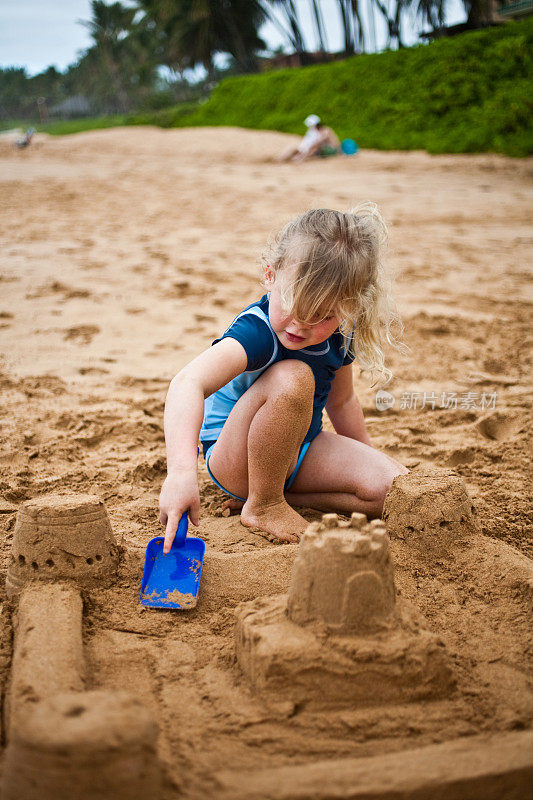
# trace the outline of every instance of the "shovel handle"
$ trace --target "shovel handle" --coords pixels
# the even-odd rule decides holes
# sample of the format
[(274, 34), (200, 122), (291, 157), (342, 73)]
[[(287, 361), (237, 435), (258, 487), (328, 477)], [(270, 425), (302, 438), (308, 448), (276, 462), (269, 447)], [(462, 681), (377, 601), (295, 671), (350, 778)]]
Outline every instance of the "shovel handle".
[[(187, 512), (184, 512), (178, 524), (178, 526), (172, 546), (173, 547), (182, 547), (185, 543), (188, 530), (188, 517)], [(197, 450), (197, 457), (199, 454), (199, 447)]]
[(181, 547), (185, 544), (188, 528), (188, 516), (186, 511), (180, 519), (174, 540), (173, 547)]

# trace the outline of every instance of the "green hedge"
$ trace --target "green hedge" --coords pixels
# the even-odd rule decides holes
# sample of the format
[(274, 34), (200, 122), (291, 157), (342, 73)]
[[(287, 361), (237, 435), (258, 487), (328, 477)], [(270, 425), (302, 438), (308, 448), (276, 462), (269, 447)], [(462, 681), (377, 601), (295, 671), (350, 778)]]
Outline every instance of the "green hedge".
[(228, 78), (219, 85), (208, 102), (178, 124), (195, 125), (234, 125), (299, 133), (303, 132), (303, 119), (310, 113), (316, 113), (343, 138), (352, 137), (363, 147), (385, 149), (425, 149), (433, 153), (454, 153), (494, 151), (522, 157), (533, 152), (531, 124), (533, 106), (532, 79), (533, 17), (521, 23), (511, 22), (498, 27), (437, 41), (425, 46), (351, 58), (341, 62), (243, 77)]
[[(432, 153), (499, 152), (514, 156), (525, 156), (533, 153), (532, 120), (532, 59), (533, 17), (521, 22), (510, 22), (500, 26), (402, 50), (360, 56), (329, 64), (224, 79), (207, 102), (183, 104), (162, 110), (114, 118), (110, 124), (152, 124), (164, 127), (202, 126), (232, 126), (303, 133), (303, 119), (310, 113), (316, 113), (342, 137), (354, 138), (360, 147), (384, 149), (424, 149)], [(50, 132), (64, 133), (67, 125), (75, 126), (75, 121), (50, 128)], [(82, 127), (106, 127), (103, 120), (88, 121)]]

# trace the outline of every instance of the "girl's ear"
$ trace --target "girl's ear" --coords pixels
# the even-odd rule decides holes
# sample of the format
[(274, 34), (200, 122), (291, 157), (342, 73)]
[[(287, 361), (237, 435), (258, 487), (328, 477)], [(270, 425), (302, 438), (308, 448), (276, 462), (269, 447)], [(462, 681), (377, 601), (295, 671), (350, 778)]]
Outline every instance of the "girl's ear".
[(274, 272), (270, 265), (266, 265), (264, 272), (264, 284), (267, 289), (271, 289), (274, 282), (275, 276)]

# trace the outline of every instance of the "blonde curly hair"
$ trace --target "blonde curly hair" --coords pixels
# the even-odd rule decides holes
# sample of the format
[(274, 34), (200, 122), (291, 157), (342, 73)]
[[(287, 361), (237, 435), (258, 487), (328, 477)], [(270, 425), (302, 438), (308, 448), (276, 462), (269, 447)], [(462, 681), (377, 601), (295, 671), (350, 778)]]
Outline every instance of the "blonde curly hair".
[[(316, 209), (308, 211), (292, 220), (278, 234), (270, 255), (269, 265), (275, 276), (280, 277), (281, 297), (284, 309), (304, 323), (315, 322), (330, 315), (338, 316), (347, 351), (353, 355), (363, 370), (373, 375), (377, 372), (382, 380), (388, 383), (393, 373), (386, 367), (383, 349), (385, 341), (402, 352), (407, 348), (399, 341), (403, 328), (390, 289), (390, 280), (383, 264), (383, 253), (387, 239), (387, 228), (377, 206), (366, 201), (345, 213), (328, 209)], [(292, 267), (291, 271), (283, 271), (286, 266)]]

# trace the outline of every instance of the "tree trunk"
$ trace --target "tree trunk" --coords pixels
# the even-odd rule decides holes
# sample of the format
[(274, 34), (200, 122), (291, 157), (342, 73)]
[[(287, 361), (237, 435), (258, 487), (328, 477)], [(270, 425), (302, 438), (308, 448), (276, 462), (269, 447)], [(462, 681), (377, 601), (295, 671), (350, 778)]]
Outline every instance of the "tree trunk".
[(309, 63), (309, 59), (307, 57), (304, 42), (299, 24), (296, 6), (293, 0), (287, 0), (285, 8), (286, 12), (296, 45), (296, 49), (299, 56), (300, 64), (303, 66)]
[(232, 52), (238, 64), (244, 72), (258, 72), (259, 70), (257, 58), (253, 52), (248, 51), (238, 26), (235, 22), (232, 14), (228, 13), (221, 16), (234, 43), (234, 52)]
[(353, 54), (354, 50), (351, 32), (351, 23), (349, 14), (347, 13), (347, 9), (345, 5), (345, 0), (338, 0), (344, 33), (344, 39), (345, 43), (344, 48), (344, 52), (346, 56)]
[(290, 45), (295, 50), (297, 50), (297, 44), (293, 37), (291, 32), (286, 30), (274, 14), (270, 13), (270, 12), (267, 6), (264, 6), (264, 10), (268, 19), (278, 30), (283, 36), (287, 38)]
[(401, 16), (403, 8), (401, 0), (397, 0), (396, 12), (394, 21), (398, 44), (398, 48), (401, 49), (405, 47), (401, 39)]
[(357, 51), (365, 52), (365, 37), (359, 7), (359, 0), (351, 0), (352, 12), (353, 13), (354, 41)]
[(107, 43), (102, 43), (102, 52), (104, 59), (119, 105), (119, 110), (124, 113), (130, 110), (130, 105), (128, 95), (124, 89), (116, 63), (110, 51)]
[(327, 51), (327, 45), (326, 34), (323, 21), (322, 15), (317, 0), (312, 0), (312, 2), (315, 19), (318, 37), (318, 46), (320, 51), (324, 53)]
[(374, 0), (368, 0), (368, 4), (367, 6), (368, 10), (369, 26), (373, 52), (377, 52), (376, 26), (375, 13), (375, 5)]
[(384, 17), (387, 23), (388, 29), (388, 34), (387, 47), (390, 47), (393, 34), (394, 30), (394, 21), (389, 16), (388, 10), (380, 0), (374, 0), (377, 7)]

